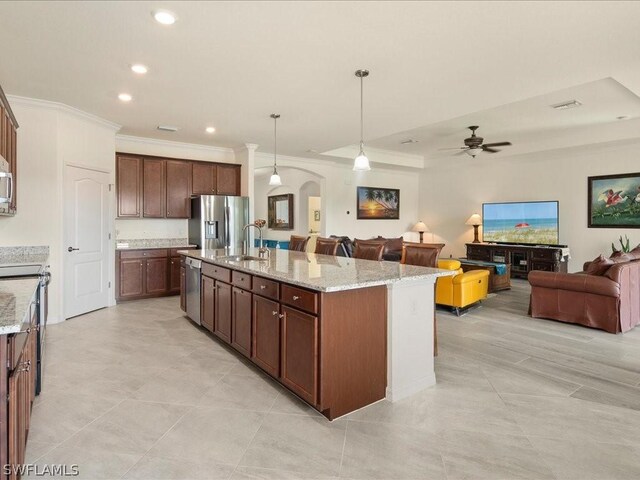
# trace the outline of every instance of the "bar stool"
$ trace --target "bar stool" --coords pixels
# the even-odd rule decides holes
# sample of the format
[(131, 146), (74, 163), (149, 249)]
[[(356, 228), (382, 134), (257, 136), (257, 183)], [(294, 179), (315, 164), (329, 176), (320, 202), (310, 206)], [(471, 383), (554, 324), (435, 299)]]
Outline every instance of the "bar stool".
[(382, 241), (374, 240), (370, 240), (372, 241), (354, 239), (355, 247), (353, 258), (377, 261), (381, 261), (383, 255), (386, 242)]
[(334, 239), (328, 238), (318, 237), (316, 243), (315, 253), (318, 254), (330, 255), (335, 256), (340, 243), (340, 239)]
[(305, 237), (293, 235), (290, 236), (289, 249), (290, 251), (294, 251), (305, 252), (306, 250), (307, 244), (309, 240), (309, 237)]
[[(404, 242), (401, 263), (405, 264), (428, 267), (436, 268), (439, 254), (445, 244), (429, 244)], [(435, 283), (434, 286), (434, 356), (438, 356), (437, 332), (437, 328), (435, 310)]]

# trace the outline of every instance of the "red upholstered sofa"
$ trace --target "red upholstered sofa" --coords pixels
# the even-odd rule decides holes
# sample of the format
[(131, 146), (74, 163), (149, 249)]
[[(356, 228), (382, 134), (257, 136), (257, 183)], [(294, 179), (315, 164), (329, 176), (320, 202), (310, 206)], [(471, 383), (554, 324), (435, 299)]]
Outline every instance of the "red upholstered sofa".
[(595, 274), (588, 273), (591, 262), (585, 264), (585, 272), (569, 274), (533, 271), (527, 276), (531, 285), (530, 316), (538, 318), (545, 318), (583, 325), (604, 330), (611, 333), (627, 332), (640, 323), (640, 246), (629, 256), (612, 260), (616, 262), (611, 265), (606, 264)]

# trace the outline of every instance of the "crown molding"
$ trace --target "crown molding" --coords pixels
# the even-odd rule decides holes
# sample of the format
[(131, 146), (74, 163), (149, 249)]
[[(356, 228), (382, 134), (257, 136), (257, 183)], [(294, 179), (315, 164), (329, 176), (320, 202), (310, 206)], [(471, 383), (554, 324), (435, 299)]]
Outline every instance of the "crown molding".
[(174, 148), (186, 148), (211, 152), (219, 152), (229, 154), (234, 154), (234, 149), (225, 147), (221, 147), (209, 145), (187, 143), (153, 138), (132, 136), (120, 134), (116, 134), (116, 141), (121, 140), (134, 143), (143, 144), (149, 144)]
[(114, 130), (116, 132), (120, 130), (121, 125), (115, 123), (94, 115), (62, 103), (39, 99), (32, 98), (13, 95), (7, 95), (8, 100), (15, 105), (37, 108), (44, 108), (66, 113)]

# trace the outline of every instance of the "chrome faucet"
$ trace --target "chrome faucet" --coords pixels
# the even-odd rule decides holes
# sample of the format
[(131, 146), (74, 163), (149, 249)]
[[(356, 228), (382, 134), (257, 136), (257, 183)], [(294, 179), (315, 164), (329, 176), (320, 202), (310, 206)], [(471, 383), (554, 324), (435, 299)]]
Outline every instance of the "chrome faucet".
[(246, 239), (246, 232), (249, 227), (253, 227), (258, 229), (259, 235), (259, 244), (258, 255), (261, 259), (265, 256), (270, 258), (270, 253), (269, 249), (263, 246), (263, 242), (262, 227), (267, 223), (263, 220), (257, 220), (253, 223), (248, 224), (243, 227), (243, 255), (248, 255), (248, 242)]

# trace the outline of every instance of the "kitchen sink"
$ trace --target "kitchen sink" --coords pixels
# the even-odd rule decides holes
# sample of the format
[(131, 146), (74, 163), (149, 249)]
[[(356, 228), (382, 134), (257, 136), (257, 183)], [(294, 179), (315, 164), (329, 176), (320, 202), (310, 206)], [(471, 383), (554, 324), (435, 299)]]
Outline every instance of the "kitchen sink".
[(231, 256), (225, 256), (215, 258), (218, 260), (223, 260), (235, 262), (250, 261), (268, 261), (268, 258), (262, 258), (253, 256), (245, 255), (233, 255)]

